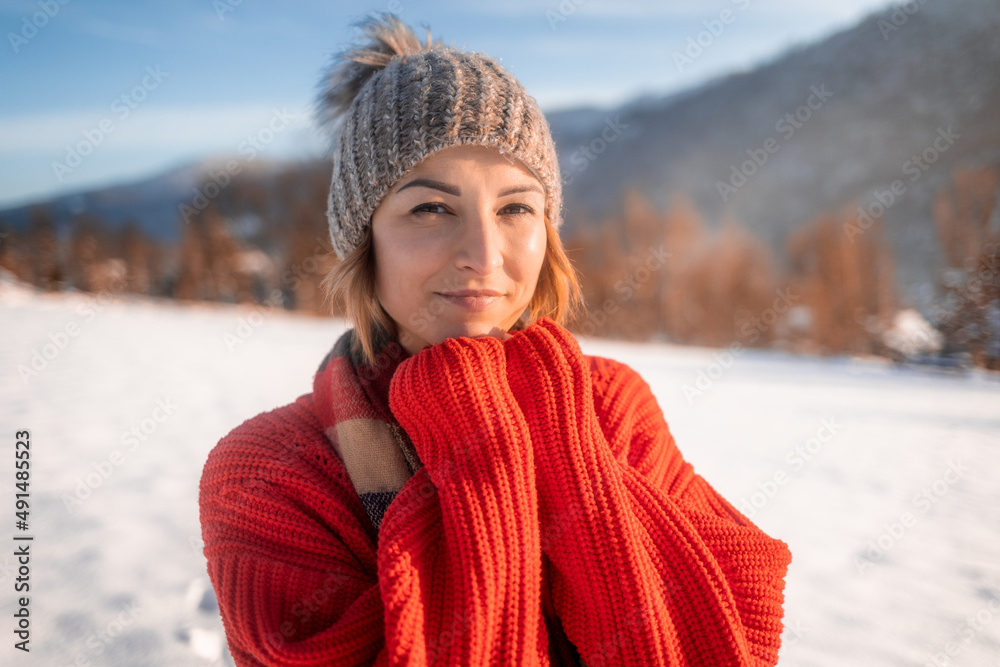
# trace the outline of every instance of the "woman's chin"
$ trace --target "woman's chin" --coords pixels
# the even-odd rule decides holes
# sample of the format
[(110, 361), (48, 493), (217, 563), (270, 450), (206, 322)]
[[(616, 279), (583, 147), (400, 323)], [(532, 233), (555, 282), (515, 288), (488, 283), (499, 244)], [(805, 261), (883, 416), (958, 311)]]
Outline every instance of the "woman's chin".
[(501, 337), (503, 332), (507, 330), (500, 322), (473, 322), (457, 323), (449, 328), (442, 335), (441, 341), (445, 338), (453, 338), (464, 337), (475, 338), (483, 336), (490, 336)]
[(437, 322), (438, 326), (426, 329), (421, 332), (411, 332), (404, 329), (400, 334), (399, 341), (402, 346), (414, 353), (430, 345), (436, 345), (447, 339), (464, 337), (475, 338), (486, 336), (491, 336), (503, 339), (510, 326), (505, 326), (503, 322), (492, 318), (482, 321), (471, 320), (444, 322)]

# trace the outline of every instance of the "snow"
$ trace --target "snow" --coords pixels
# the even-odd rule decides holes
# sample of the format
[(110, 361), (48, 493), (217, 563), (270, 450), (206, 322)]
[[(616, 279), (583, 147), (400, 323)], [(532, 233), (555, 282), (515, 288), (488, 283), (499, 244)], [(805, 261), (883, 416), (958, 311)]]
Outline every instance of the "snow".
[[(878, 360), (800, 358), (772, 352), (632, 344), (580, 338), (584, 352), (620, 359), (639, 371), (652, 387), (683, 454), (705, 478), (770, 534), (787, 542), (794, 556), (786, 586), (786, 626), (780, 664), (798, 666), (1000, 665), (1000, 378), (981, 371), (962, 374), (896, 367)], [(342, 322), (255, 308), (100, 298), (78, 294), (44, 295), (4, 280), (0, 285), (0, 368), (0, 413), (10, 453), (16, 429), (31, 430), (31, 654), (16, 651), (10, 638), (16, 606), (14, 549), (0, 549), (0, 615), (7, 620), (0, 663), (35, 665), (230, 665), (201, 547), (196, 494), (202, 465), (217, 439), (244, 420), (310, 391), (313, 371), (344, 327)], [(12, 456), (8, 456), (4, 502), (14, 506)], [(21, 379), (19, 367), (30, 368), (34, 353), (40, 370)], [(11, 515), (6, 541), (16, 532)]]
[(945, 339), (942, 334), (931, 326), (929, 322), (915, 309), (905, 309), (900, 311), (895, 315), (892, 327), (882, 335), (886, 345), (907, 357), (911, 357), (941, 350)]

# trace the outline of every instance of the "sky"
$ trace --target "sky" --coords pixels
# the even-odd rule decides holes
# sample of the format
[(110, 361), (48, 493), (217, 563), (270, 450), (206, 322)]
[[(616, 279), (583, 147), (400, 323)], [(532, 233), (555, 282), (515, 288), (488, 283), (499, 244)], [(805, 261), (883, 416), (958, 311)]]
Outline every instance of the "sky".
[(318, 83), (332, 56), (358, 40), (357, 22), (374, 12), (395, 12), (423, 38), (427, 28), (445, 43), (490, 55), (515, 75), (546, 112), (584, 105), (609, 107), (643, 95), (664, 95), (698, 85), (717, 76), (766, 63), (792, 46), (808, 43), (852, 25), (891, 3), (884, 0), (677, 0), (670, 3), (638, 0), (514, 0), (483, 2), (472, 0), (354, 0), (350, 2), (229, 0), (177, 0), (170, 3), (63, 0), (0, 0), (0, 209), (121, 182), (135, 181), (206, 158), (281, 159), (323, 155), (327, 144), (315, 128), (312, 110)]

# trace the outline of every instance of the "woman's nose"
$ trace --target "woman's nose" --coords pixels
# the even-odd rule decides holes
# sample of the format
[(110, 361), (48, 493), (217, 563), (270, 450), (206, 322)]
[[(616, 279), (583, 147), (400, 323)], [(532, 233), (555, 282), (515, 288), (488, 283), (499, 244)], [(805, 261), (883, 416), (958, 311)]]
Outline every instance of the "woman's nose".
[(461, 235), (456, 260), (460, 268), (470, 268), (482, 275), (488, 275), (503, 265), (500, 231), (493, 216), (489, 214), (479, 212), (474, 214), (467, 215), (463, 221)]

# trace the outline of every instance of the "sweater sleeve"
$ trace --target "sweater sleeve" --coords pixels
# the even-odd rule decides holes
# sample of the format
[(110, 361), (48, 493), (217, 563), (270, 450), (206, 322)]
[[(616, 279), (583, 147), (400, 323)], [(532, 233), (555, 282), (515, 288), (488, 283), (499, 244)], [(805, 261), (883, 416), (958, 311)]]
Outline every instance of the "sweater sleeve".
[(502, 341), (491, 337), (475, 338), (450, 338), (400, 363), (390, 386), (390, 408), (412, 440), (424, 467), (417, 472), (432, 483), (423, 487), (407, 484), (384, 516), (379, 546), (378, 571), (384, 603), (390, 661), (394, 664), (484, 665), (489, 664), (549, 664), (547, 634), (541, 607), (541, 549), (529, 430), (506, 382), (506, 359)]
[(689, 518), (722, 570), (735, 601), (751, 653), (756, 661), (751, 664), (770, 665), (776, 664), (782, 629), (784, 578), (792, 556), (785, 543), (767, 536), (720, 494), (683, 459), (650, 386), (637, 372), (625, 364), (616, 363), (616, 369), (603, 393), (603, 414), (613, 418), (601, 426), (605, 434), (611, 432), (625, 443), (624, 459), (630, 475), (638, 472), (640, 482), (666, 494)]
[(294, 403), (250, 419), (223, 438), (209, 455), (202, 475), (199, 500), (204, 550), (232, 656), (239, 667), (270, 665), (306, 666), (371, 664), (378, 658), (385, 661), (383, 611), (375, 567), (374, 545), (365, 525), (364, 512), (341, 462), (336, 458), (310, 408), (311, 397), (305, 396)]
[(791, 556), (784, 544), (765, 535), (719, 496), (682, 461), (646, 383), (623, 385), (621, 393), (599, 406), (622, 456), (617, 456), (598, 419), (589, 365), (571, 334), (545, 317), (507, 341), (509, 383), (526, 419), (534, 443), (543, 550), (553, 563), (553, 600), (568, 634), (587, 665), (772, 665), (776, 662), (781, 630), (783, 579)]

